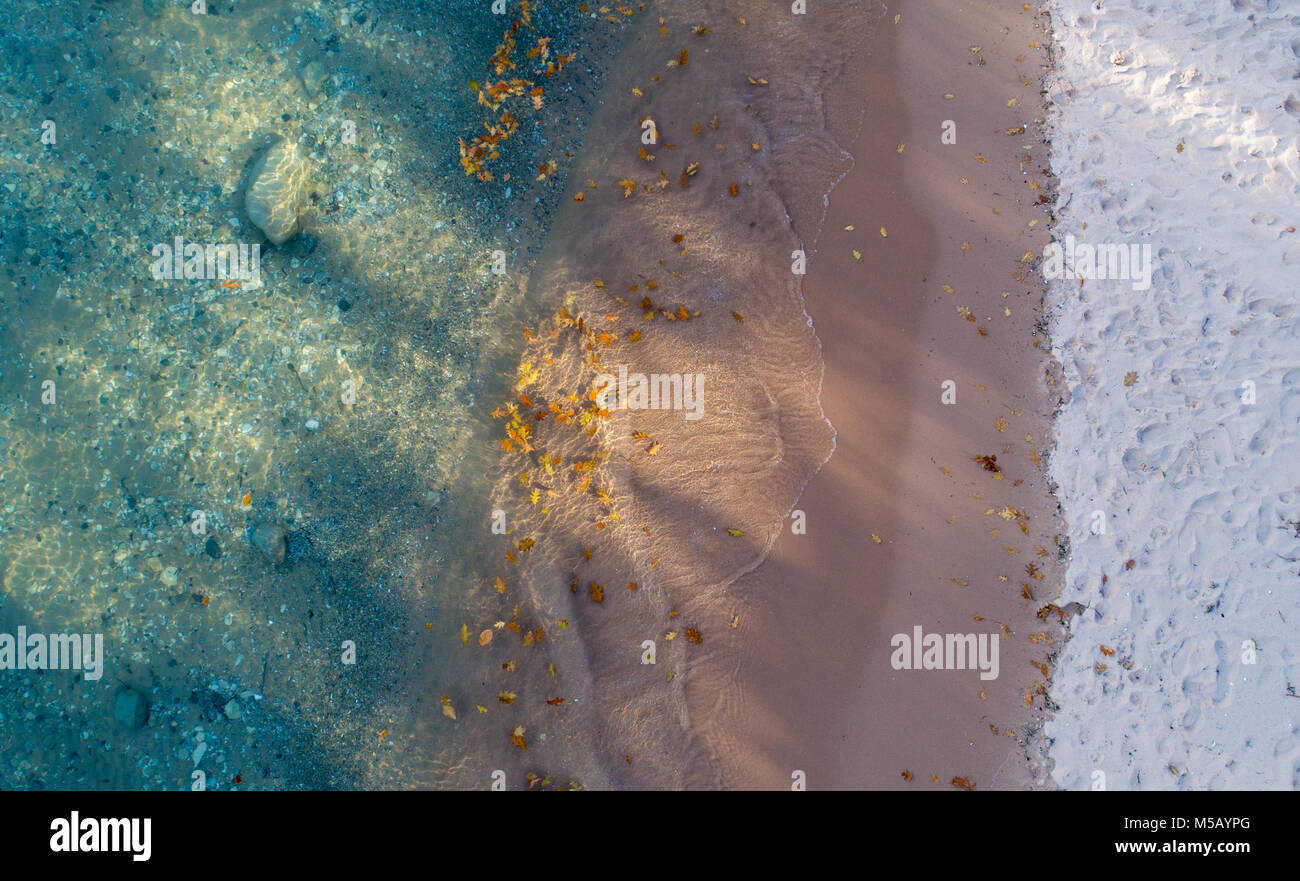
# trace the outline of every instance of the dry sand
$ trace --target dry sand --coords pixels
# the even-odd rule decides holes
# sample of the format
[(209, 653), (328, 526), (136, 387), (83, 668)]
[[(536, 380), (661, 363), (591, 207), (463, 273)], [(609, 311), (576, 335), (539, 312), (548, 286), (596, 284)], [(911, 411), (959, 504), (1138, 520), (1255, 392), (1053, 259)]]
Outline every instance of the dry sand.
[(1059, 418), (1059, 452), (1052, 462), (1073, 545), (1066, 598), (1090, 607), (1076, 621), (1050, 694), (1061, 705), (1049, 727), (1055, 778), (1067, 789), (1293, 789), (1300, 784), (1299, 669), (1294, 643), (1300, 607), (1296, 586), (1300, 545), (1300, 475), (1296, 273), (1300, 260), (1300, 131), (1298, 10), (1295, 3), (1178, 1), (1146, 6), (1062, 0), (1052, 4), (1058, 67), (1051, 89), (1053, 168), (1061, 179), (1058, 235), (1096, 244), (1151, 244), (1154, 267), (1151, 288), (1139, 291), (1128, 281), (1066, 279), (1052, 284), (1053, 336), (1073, 398)]
[[(1038, 90), (1046, 55), (1040, 18), (1009, 2), (906, 2), (889, 4), (870, 49), (869, 66), (843, 78), (838, 136), (853, 136), (852, 102), (867, 105), (861, 135), (846, 142), (856, 167), (834, 191), (803, 290), (827, 363), (821, 402), (837, 433), (835, 453), (797, 501), (807, 518), (807, 535), (784, 531), (768, 561), (729, 588), (748, 604), (733, 660), (693, 679), (688, 689), (692, 720), (721, 760), (720, 779), (736, 787), (783, 788), (802, 770), (810, 788), (949, 788), (958, 776), (982, 789), (1026, 786), (1045, 774), (1026, 757), (1045, 711), (1038, 665), (1050, 660), (1054, 628), (1034, 614), (1051, 599), (1058, 569), (1056, 508), (1039, 464), (1056, 400), (1044, 351), (1034, 344), (1043, 287), (1020, 256), (1044, 244), (1046, 216), (1029, 181), (1046, 188)], [(896, 671), (890, 665), (890, 637), (921, 625), (927, 633), (1001, 633), (1000, 677), (983, 683), (976, 671)], [(970, 459), (996, 454), (1001, 481)], [(939, 142), (943, 120), (957, 122), (956, 145)], [(941, 382), (956, 382), (957, 404), (941, 405)], [(1006, 519), (985, 512), (1008, 505), (1025, 515)], [(1036, 564), (1044, 578), (1027, 576), (1025, 564)], [(818, 231), (795, 226), (807, 241)], [(1024, 124), (1027, 134), (1005, 134)]]

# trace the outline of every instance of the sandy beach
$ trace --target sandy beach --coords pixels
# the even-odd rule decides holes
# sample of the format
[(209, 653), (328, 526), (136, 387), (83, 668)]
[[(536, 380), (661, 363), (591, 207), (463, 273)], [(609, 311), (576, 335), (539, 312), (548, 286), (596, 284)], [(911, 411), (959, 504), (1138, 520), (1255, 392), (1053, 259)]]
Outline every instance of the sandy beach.
[[(650, 0), (644, 3), (263, 0), (190, 6), (175, 0), (120, 0), (79, 11), (0, 8), (1, 109), (17, 123), (0, 136), (0, 789), (999, 790), (1295, 789), (1299, 783), (1300, 368), (1296, 270), (1300, 265), (1300, 15), (1277, 0), (1042, 0), (892, 0), (839, 4), (782, 0)], [(189, 248), (257, 254), (256, 278), (179, 257)], [(44, 647), (96, 646), (93, 665)]]
[(1052, 283), (1052, 338), (1072, 397), (1058, 420), (1058, 451), (1051, 460), (1073, 547), (1063, 600), (1086, 605), (1060, 658), (1050, 695), (1059, 708), (1048, 725), (1054, 779), (1068, 789), (1294, 789), (1300, 781), (1295, 633), (1300, 601), (1295, 589), (1300, 538), (1296, 317), (1300, 180), (1297, 12), (1285, 4), (1172, 2), (1149, 12), (1067, 0), (1053, 4), (1057, 68), (1050, 85), (1053, 170), (1060, 180), (1058, 240), (1152, 248), (1151, 278), (1085, 277), (1084, 266)]

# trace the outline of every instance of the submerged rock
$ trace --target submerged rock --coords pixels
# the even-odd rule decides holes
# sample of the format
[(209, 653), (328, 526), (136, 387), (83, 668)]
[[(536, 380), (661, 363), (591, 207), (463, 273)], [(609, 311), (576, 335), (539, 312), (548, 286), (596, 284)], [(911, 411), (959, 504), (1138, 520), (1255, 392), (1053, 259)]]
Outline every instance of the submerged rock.
[(308, 94), (314, 97), (320, 94), (328, 74), (326, 67), (318, 60), (314, 60), (306, 65), (300, 72), (300, 77)]
[(283, 140), (269, 147), (252, 169), (245, 198), (245, 207), (251, 221), (276, 245), (282, 244), (294, 236), (299, 228), (299, 215), (305, 191), (306, 163), (298, 157), (298, 146)]
[(117, 693), (114, 704), (114, 719), (121, 724), (133, 728), (139, 728), (144, 726), (148, 719), (149, 709), (147, 700), (138, 692), (127, 688)]
[(279, 565), (284, 561), (287, 550), (286, 532), (282, 527), (276, 524), (260, 524), (252, 529), (250, 536), (251, 543), (274, 565)]

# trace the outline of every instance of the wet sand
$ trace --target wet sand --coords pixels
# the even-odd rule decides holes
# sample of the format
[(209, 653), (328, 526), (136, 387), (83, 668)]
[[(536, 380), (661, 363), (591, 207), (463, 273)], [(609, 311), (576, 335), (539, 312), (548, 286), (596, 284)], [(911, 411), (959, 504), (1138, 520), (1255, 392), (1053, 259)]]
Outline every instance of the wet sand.
[[(693, 723), (719, 761), (718, 778), (732, 788), (784, 788), (803, 770), (810, 788), (951, 788), (962, 777), (979, 789), (1023, 787), (1044, 779), (1035, 736), (1044, 714), (1042, 662), (1049, 664), (1060, 630), (1034, 614), (1058, 591), (1057, 510), (1040, 466), (1057, 397), (1034, 333), (1043, 296), (1039, 278), (1019, 261), (1026, 250), (1041, 254), (1048, 218), (1028, 180), (1047, 189), (1046, 148), (1038, 135), (1039, 77), (1046, 62), (1041, 19), (1012, 3), (893, 2), (879, 25), (865, 69), (844, 77), (842, 101), (866, 104), (865, 126), (848, 147), (856, 167), (834, 191), (803, 289), (827, 365), (820, 401), (837, 434), (835, 452), (797, 501), (807, 520), (807, 535), (784, 531), (766, 562), (729, 588), (750, 610), (737, 629), (736, 656), (697, 674), (686, 689)], [(977, 671), (896, 671), (890, 665), (890, 637), (919, 625), (928, 633), (999, 633), (1000, 677), (982, 682)], [(944, 119), (957, 122), (956, 145), (939, 142)], [(971, 459), (996, 454), (1002, 480)], [(941, 382), (956, 382), (956, 404), (941, 404)], [(851, 114), (830, 125), (854, 126)], [(1026, 123), (1027, 134), (1005, 134)]]

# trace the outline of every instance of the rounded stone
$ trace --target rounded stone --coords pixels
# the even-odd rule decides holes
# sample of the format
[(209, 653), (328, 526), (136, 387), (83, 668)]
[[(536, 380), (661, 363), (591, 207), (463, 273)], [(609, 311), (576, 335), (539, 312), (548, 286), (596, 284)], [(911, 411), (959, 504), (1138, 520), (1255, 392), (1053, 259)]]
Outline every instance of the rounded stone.
[(321, 94), (328, 73), (326, 67), (318, 60), (313, 60), (304, 67), (300, 73), (303, 84), (309, 95), (314, 96)]
[(149, 709), (147, 700), (138, 692), (128, 688), (122, 690), (117, 693), (114, 704), (114, 717), (116, 721), (128, 727), (137, 728), (143, 727), (148, 719)]
[(251, 543), (274, 565), (279, 565), (284, 561), (287, 550), (286, 532), (282, 527), (276, 524), (260, 524), (252, 529), (250, 536)]
[(251, 221), (276, 245), (283, 244), (295, 235), (299, 228), (299, 215), (305, 191), (306, 163), (299, 158), (297, 145), (282, 140), (271, 146), (259, 159), (250, 172), (249, 185), (245, 198), (245, 207)]

